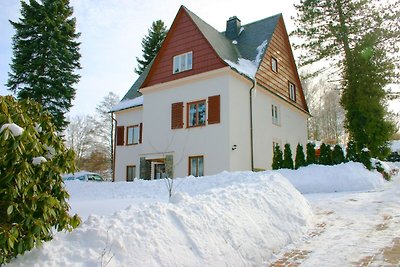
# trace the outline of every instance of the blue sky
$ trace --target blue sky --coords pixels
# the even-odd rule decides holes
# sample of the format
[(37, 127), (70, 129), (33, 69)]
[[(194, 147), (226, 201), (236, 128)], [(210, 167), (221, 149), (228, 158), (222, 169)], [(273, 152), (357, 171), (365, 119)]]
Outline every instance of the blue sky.
[[(142, 56), (141, 41), (153, 21), (162, 19), (169, 28), (181, 4), (189, 9), (218, 30), (223, 32), (228, 18), (235, 15), (245, 24), (279, 13), (283, 14), (288, 31), (294, 30), (294, 26), (290, 18), (296, 14), (292, 4), (299, 1), (289, 0), (272, 1), (260, 0), (250, 0), (244, 1), (230, 0), (112, 0), (70, 0), (74, 10), (74, 15), (77, 20), (77, 29), (81, 34), (81, 64), (83, 69), (79, 71), (82, 80), (76, 85), (77, 92), (70, 115), (85, 114), (93, 114), (96, 106), (110, 90), (122, 97), (137, 78), (134, 69), (137, 65), (136, 58)], [(8, 20), (18, 21), (20, 4), (19, 0), (0, 0), (0, 95), (11, 94), (4, 85), (7, 80), (12, 53), (11, 46), (11, 37), (15, 33)], [(396, 105), (400, 107), (399, 101)]]

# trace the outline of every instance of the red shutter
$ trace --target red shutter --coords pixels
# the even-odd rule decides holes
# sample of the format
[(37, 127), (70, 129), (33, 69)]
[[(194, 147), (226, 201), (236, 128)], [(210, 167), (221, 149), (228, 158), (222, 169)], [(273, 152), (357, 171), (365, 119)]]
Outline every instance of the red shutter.
[(179, 103), (174, 103), (172, 104), (171, 113), (171, 129), (178, 129), (183, 128), (183, 102), (177, 102)]
[(116, 131), (117, 129), (117, 138), (116, 143), (119, 147), (120, 146), (124, 145), (124, 126), (117, 126)]
[(213, 124), (220, 123), (220, 95), (215, 95), (217, 96), (210, 96), (208, 99), (208, 124)]
[(143, 123), (140, 123), (139, 130), (139, 143), (142, 143), (142, 135), (143, 127)]

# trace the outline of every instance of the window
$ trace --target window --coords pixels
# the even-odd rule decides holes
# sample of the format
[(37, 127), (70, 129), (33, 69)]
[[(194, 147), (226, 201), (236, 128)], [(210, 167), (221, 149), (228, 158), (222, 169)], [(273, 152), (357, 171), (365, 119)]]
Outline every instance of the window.
[(278, 72), (278, 62), (276, 58), (272, 57), (271, 58), (271, 68), (274, 72)]
[(189, 157), (189, 175), (195, 176), (196, 177), (203, 176), (204, 174), (204, 161), (203, 156), (192, 156), (194, 157)]
[(184, 71), (192, 69), (192, 52), (190, 52), (176, 56), (173, 57), (173, 74), (179, 73)]
[(187, 104), (188, 108), (188, 127), (192, 127), (205, 125), (206, 121), (206, 103), (205, 99), (200, 101), (189, 103)]
[(130, 182), (133, 181), (136, 176), (136, 166), (132, 165), (133, 166), (127, 166), (126, 169), (126, 181)]
[(289, 83), (289, 98), (294, 101), (296, 101), (296, 88), (294, 84), (290, 82)]
[(128, 126), (127, 129), (127, 145), (134, 145), (139, 143), (140, 131), (139, 125), (136, 125), (132, 126)]
[(280, 125), (280, 114), (279, 107), (276, 105), (272, 104), (271, 106), (272, 114), (272, 123), (276, 125)]

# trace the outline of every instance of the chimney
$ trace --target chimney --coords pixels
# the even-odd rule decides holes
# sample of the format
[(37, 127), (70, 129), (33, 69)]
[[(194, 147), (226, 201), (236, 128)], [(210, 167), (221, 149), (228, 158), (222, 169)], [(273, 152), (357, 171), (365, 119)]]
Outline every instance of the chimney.
[(241, 21), (235, 16), (231, 17), (230, 17), (226, 25), (226, 31), (225, 33), (226, 37), (232, 40), (234, 40), (238, 37), (241, 26)]

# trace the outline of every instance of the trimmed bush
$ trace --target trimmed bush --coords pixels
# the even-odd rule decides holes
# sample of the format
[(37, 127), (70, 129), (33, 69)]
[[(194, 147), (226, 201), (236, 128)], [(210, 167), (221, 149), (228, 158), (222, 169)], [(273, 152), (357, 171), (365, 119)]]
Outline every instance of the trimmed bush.
[(12, 96), (0, 97), (0, 175), (0, 265), (42, 243), (52, 239), (52, 229), (70, 231), (79, 225), (80, 219), (76, 215), (72, 217), (68, 214), (69, 206), (66, 200), (69, 196), (63, 185), (61, 174), (74, 171), (74, 154), (72, 150), (67, 150), (64, 146), (62, 139), (55, 134), (55, 126), (51, 123), (52, 119), (48, 112), (44, 112), (38, 104), (29, 100), (17, 102)]
[(346, 154), (346, 160), (349, 161), (358, 162), (360, 161), (359, 157), (360, 158), (356, 144), (354, 141), (349, 141), (347, 145)]
[(334, 147), (332, 154), (332, 163), (335, 164), (340, 164), (344, 162), (345, 162), (345, 158), (344, 153), (341, 146), (337, 144)]
[(282, 168), (283, 162), (283, 155), (281, 150), (278, 144), (274, 148), (273, 158), (272, 169), (275, 170)]
[(299, 143), (297, 146), (296, 150), (295, 163), (295, 169), (297, 169), (303, 166), (306, 166), (305, 155), (304, 156), (303, 146)]
[(332, 165), (332, 153), (331, 146), (328, 144), (326, 144), (322, 143), (322, 144), (320, 147), (320, 154), (319, 161), (318, 159), (319, 164), (324, 165)]
[(306, 156), (307, 154), (306, 163), (307, 165), (314, 164), (318, 163), (317, 162), (316, 156), (315, 145), (314, 143), (307, 143), (306, 148)]
[(291, 150), (290, 145), (288, 142), (284, 147), (284, 155), (282, 168), (290, 169), (294, 169), (294, 165), (292, 157), (292, 153)]
[(360, 157), (360, 162), (364, 164), (364, 165), (368, 170), (372, 170), (371, 155), (370, 150), (368, 148), (364, 148), (361, 150)]

